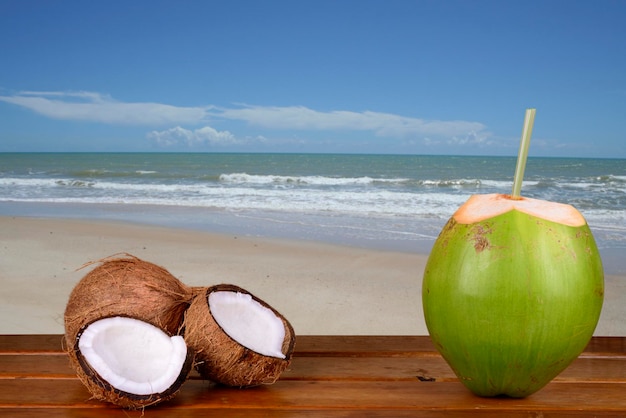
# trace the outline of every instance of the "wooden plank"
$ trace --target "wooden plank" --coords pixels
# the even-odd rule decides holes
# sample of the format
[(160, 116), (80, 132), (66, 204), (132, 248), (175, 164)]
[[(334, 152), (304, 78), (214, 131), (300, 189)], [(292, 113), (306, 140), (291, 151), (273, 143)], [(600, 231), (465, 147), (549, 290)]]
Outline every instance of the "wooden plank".
[[(438, 382), (457, 381), (456, 375), (444, 360), (440, 357), (406, 358), (327, 358), (295, 357), (289, 369), (281, 375), (281, 380), (367, 380), (390, 381), (434, 381)], [(611, 382), (626, 383), (626, 358), (578, 358), (569, 367), (556, 377), (554, 381), (571, 382)]]
[[(377, 357), (369, 358), (345, 358), (331, 357), (327, 358), (305, 357), (295, 357), (290, 366), (280, 377), (284, 380), (412, 380), (418, 379), (431, 380), (435, 375), (438, 381), (456, 379), (449, 367), (442, 358), (381, 358)], [(31, 379), (52, 378), (68, 379), (76, 376), (74, 370), (70, 367), (69, 359), (65, 356), (29, 355), (5, 355), (0, 357), (0, 379)], [(191, 378), (200, 378), (193, 371)]]
[(305, 336), (297, 336), (295, 351), (295, 355), (312, 356), (339, 356), (344, 357), (365, 355), (368, 356), (413, 356), (418, 354), (431, 353), (436, 353), (436, 350), (429, 337), (425, 336)]
[[(429, 336), (332, 336), (304, 335), (297, 338), (295, 353), (310, 356), (356, 356), (364, 354), (371, 356), (413, 356), (419, 353), (437, 353), (435, 348)], [(580, 357), (607, 356), (626, 356), (626, 337), (593, 337)]]
[[(478, 416), (484, 418), (502, 418), (503, 414), (499, 411), (480, 410), (474, 411), (440, 411), (436, 410), (418, 411), (393, 409), (363, 410), (356, 409), (345, 410), (339, 409), (309, 410), (301, 409), (295, 410), (218, 408), (192, 409), (170, 408), (160, 406), (142, 411), (131, 411), (108, 408), (69, 408), (43, 409), (13, 408), (0, 410), (3, 416), (14, 418), (65, 418), (69, 417), (88, 418), (201, 418), (217, 416), (221, 418), (351, 418), (359, 417), (372, 418), (412, 418), (416, 417), (425, 418), (462, 418)], [(552, 418), (589, 418), (591, 414), (587, 411), (506, 411), (505, 418), (527, 418), (531, 417)], [(624, 418), (624, 414), (620, 412), (594, 411), (592, 417), (619, 418)]]
[[(449, 416), (525, 417), (530, 416), (626, 416), (626, 339), (618, 337), (594, 337), (581, 357), (545, 388), (526, 399), (480, 398), (473, 395), (459, 383), (450, 369), (434, 349), (428, 337), (304, 336), (298, 338), (298, 344), (292, 365), (275, 385), (243, 390), (218, 387), (195, 377), (184, 385), (179, 395), (172, 401), (147, 410), (152, 417), (173, 416), (184, 418), (214, 414), (226, 417), (244, 417), (275, 416), (279, 417), (410, 416), (436, 417)], [(0, 336), (0, 416), (16, 417), (69, 416), (91, 417), (110, 416), (142, 416), (140, 411), (125, 411), (94, 400), (75, 376), (61, 347), (59, 335), (27, 335), (23, 336)]]
[(596, 355), (611, 356), (626, 356), (626, 337), (593, 337), (587, 346), (582, 355), (587, 357)]
[[(388, 356), (408, 354), (416, 352), (436, 352), (429, 337), (423, 336), (313, 336), (305, 335), (297, 337), (295, 353), (312, 356), (321, 355), (329, 356), (336, 355), (344, 356), (362, 354)], [(61, 353), (64, 342), (62, 335), (53, 335), (26, 334), (22, 335), (0, 335), (0, 354), (16, 354)]]
[(0, 356), (0, 379), (55, 378), (66, 379), (76, 377), (76, 374), (70, 365), (69, 358), (67, 355), (47, 355), (38, 354), (34, 355), (4, 355)]
[[(416, 379), (424, 381), (457, 381), (456, 377), (445, 361), (439, 356), (405, 357), (303, 357), (296, 354), (290, 366), (281, 376), (281, 380), (378, 380), (383, 381), (402, 380), (411, 381)], [(30, 355), (0, 355), (0, 379), (73, 378), (75, 374), (69, 363), (68, 356), (32, 354)], [(580, 357), (555, 379), (558, 381), (617, 382), (626, 382), (626, 357)], [(199, 378), (194, 372), (190, 378)]]
[(615, 358), (611, 357), (607, 358), (583, 357), (579, 357), (567, 368), (558, 376), (554, 380), (558, 382), (605, 382), (626, 383), (626, 357)]
[[(333, 336), (303, 335), (297, 337), (295, 353), (308, 356), (357, 356), (363, 353), (372, 356), (392, 356), (413, 355), (417, 352), (430, 353), (437, 353), (429, 336)], [(25, 354), (58, 353), (62, 354), (63, 335), (53, 334), (24, 334), (22, 335), (0, 335), (0, 355), (20, 353)], [(597, 355), (626, 356), (626, 337), (593, 337), (581, 356), (585, 357)]]
[[(272, 385), (249, 389), (236, 389), (213, 386), (201, 381), (188, 381), (174, 400), (149, 409), (153, 411), (163, 408), (175, 408), (179, 410), (213, 410), (217, 409), (307, 411), (351, 410), (440, 411), (454, 412), (488, 411), (506, 414), (513, 411), (538, 412), (560, 411), (573, 413), (584, 411), (593, 414), (600, 412), (626, 412), (626, 384), (581, 384), (553, 383), (530, 397), (523, 399), (499, 398), (482, 398), (474, 396), (458, 382), (353, 382), (347, 386), (344, 382), (280, 381)], [(47, 408), (53, 410), (57, 408), (106, 408), (105, 404), (89, 399), (89, 395), (78, 380), (69, 380), (60, 385), (57, 380), (2, 380), (0, 384), (0, 411), (12, 408)]]
[(63, 335), (51, 334), (25, 334), (23, 335), (0, 335), (0, 355), (5, 354), (13, 354), (20, 353), (24, 354), (39, 353), (56, 353), (61, 354), (64, 340)]
[(343, 382), (293, 381), (280, 381), (273, 385), (251, 389), (241, 390), (203, 386), (198, 382), (190, 381), (190, 386), (181, 392), (177, 402), (187, 405), (210, 406), (218, 403), (224, 406), (232, 406), (253, 408), (264, 407), (280, 409), (354, 408), (370, 410), (382, 409), (413, 410), (442, 410), (453, 411), (480, 410), (509, 411), (522, 410), (531, 411), (560, 409), (567, 411), (585, 410), (590, 411), (605, 410), (626, 411), (625, 384), (573, 384), (552, 383), (542, 390), (525, 399), (497, 398), (484, 398), (476, 397), (458, 382), (416, 382), (352, 382), (348, 385)]
[[(295, 357), (290, 367), (281, 375), (281, 380), (376, 380), (387, 381), (392, 380), (453, 381), (457, 380), (453, 372), (441, 357), (413, 358), (337, 358)], [(69, 360), (63, 356), (50, 356), (36, 355), (30, 356), (0, 356), (0, 379), (31, 378), (71, 378), (76, 375), (69, 365)], [(555, 379), (561, 381), (606, 381), (626, 381), (626, 359), (604, 358), (579, 358)], [(191, 378), (199, 378), (193, 372)]]

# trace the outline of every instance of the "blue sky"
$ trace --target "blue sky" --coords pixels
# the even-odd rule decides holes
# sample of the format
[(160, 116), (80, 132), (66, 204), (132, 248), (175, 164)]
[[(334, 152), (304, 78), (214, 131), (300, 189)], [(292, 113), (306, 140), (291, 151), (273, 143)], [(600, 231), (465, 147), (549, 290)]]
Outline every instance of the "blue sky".
[(323, 1), (40, 1), (0, 0), (0, 151), (159, 151), (248, 152), (353, 152), (474, 155), (517, 155), (526, 107), (537, 108), (530, 156), (626, 157), (626, 1), (467, 1)]

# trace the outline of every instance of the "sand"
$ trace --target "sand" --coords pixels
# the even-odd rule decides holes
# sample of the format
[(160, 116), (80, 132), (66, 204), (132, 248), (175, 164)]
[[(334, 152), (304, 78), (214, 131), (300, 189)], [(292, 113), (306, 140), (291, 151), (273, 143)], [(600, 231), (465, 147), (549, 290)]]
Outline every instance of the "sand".
[[(238, 236), (114, 222), (10, 217), (0, 217), (0, 334), (63, 334), (63, 313), (70, 291), (90, 267), (79, 269), (86, 263), (118, 253), (126, 252), (163, 266), (189, 286), (205, 286), (221, 283), (235, 284), (246, 289), (267, 302), (288, 318), (298, 335), (427, 335), (421, 304), (421, 281), (427, 255), (423, 254), (372, 250), (313, 242)], [(626, 276), (606, 276), (606, 295), (604, 308), (595, 335), (626, 335), (625, 315), (626, 307), (622, 300), (626, 290)]]

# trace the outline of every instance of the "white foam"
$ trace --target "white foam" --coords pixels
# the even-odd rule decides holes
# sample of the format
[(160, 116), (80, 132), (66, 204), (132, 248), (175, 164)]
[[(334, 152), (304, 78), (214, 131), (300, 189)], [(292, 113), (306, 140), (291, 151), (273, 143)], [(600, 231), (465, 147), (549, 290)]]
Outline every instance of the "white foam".
[(228, 183), (249, 184), (277, 184), (275, 183), (310, 185), (324, 185), (328, 186), (335, 185), (355, 185), (372, 184), (376, 182), (385, 183), (402, 183), (409, 180), (404, 178), (386, 179), (375, 179), (371, 177), (337, 177), (315, 176), (294, 176), (272, 175), (253, 175), (245, 173), (230, 173), (228, 174), (221, 174), (219, 177), (220, 181)]

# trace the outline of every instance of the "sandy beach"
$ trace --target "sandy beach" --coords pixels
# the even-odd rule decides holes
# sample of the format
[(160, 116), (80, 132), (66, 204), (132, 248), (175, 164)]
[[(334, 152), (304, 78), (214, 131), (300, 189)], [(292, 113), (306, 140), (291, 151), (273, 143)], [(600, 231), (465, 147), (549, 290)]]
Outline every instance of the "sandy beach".
[[(192, 286), (205, 286), (221, 283), (231, 283), (243, 287), (272, 305), (289, 319), (297, 334), (364, 335), (427, 335), (421, 307), (421, 280), (427, 254), (370, 250), (315, 242), (249, 237), (114, 222), (12, 217), (0, 217), (0, 281), (0, 334), (62, 333), (65, 304), (72, 288), (89, 269), (80, 267), (86, 263), (119, 253), (126, 252), (164, 267), (185, 283)], [(626, 304), (621, 300), (626, 291), (626, 277), (607, 275), (606, 279), (605, 304), (595, 335), (626, 335)]]

